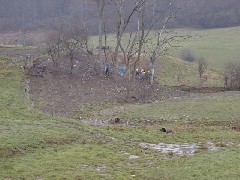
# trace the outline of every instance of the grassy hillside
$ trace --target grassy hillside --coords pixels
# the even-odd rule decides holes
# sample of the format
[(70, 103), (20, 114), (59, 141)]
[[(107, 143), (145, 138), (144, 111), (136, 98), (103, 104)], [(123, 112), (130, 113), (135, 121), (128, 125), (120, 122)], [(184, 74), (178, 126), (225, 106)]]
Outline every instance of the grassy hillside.
[[(23, 91), (22, 83), (25, 77), (18, 64), (1, 57), (0, 62), (0, 179), (229, 179), (238, 179), (240, 175), (239, 156), (240, 135), (239, 131), (231, 130), (228, 126), (237, 126), (240, 118), (239, 110), (240, 102), (240, 92), (230, 92), (215, 94), (196, 95), (174, 99), (166, 99), (162, 101), (148, 104), (119, 104), (113, 103), (112, 105), (101, 103), (81, 107), (81, 115), (85, 119), (80, 119), (78, 113), (74, 115), (75, 119), (54, 117), (39, 112), (31, 107), (31, 102), (25, 97), (29, 96)], [(183, 69), (186, 77), (193, 75), (195, 71), (195, 65), (183, 62), (174, 58), (168, 58), (160, 61), (160, 73), (163, 73), (161, 81), (169, 85), (177, 83), (176, 78), (176, 69)], [(157, 150), (142, 147), (140, 143), (150, 143), (154, 144), (163, 143), (191, 143), (198, 143), (200, 147), (194, 156), (176, 156), (172, 152), (165, 154)], [(95, 126), (85, 123), (93, 120), (106, 122), (105, 126)], [(111, 124), (107, 121), (113, 117), (121, 117), (120, 124)], [(167, 134), (160, 131), (162, 127), (174, 128), (174, 132)], [(209, 143), (213, 143), (218, 150), (212, 151), (208, 150)], [(189, 83), (196, 81), (190, 77)], [(214, 72), (211, 68), (208, 72)]]
[(27, 95), (23, 92), (22, 88), (22, 84), (23, 76), (20, 70), (19, 66), (5, 61), (1, 61), (0, 64), (0, 97), (1, 101), (0, 106), (0, 123), (1, 127), (0, 152), (1, 157), (5, 157), (12, 156), (24, 153), (30, 152), (35, 149), (41, 147), (43, 148), (49, 145), (56, 143), (62, 143), (70, 141), (75, 138), (76, 132), (73, 130), (65, 127), (64, 119), (58, 119), (58, 120), (50, 118), (30, 108), (31, 103), (25, 99)]
[[(186, 62), (180, 59), (172, 57), (162, 57), (164, 58), (160, 58), (157, 68), (157, 80), (160, 84), (170, 86), (177, 86), (181, 85), (194, 86), (199, 86), (198, 64), (196, 63), (192, 63)], [(210, 87), (221, 87), (224, 85), (223, 78), (223, 73), (213, 68), (209, 67), (208, 67), (203, 75), (207, 77), (207, 79), (203, 84), (203, 86)]]
[(240, 50), (239, 52), (240, 44), (240, 37), (239, 35), (240, 31), (240, 27), (234, 27), (230, 28), (208, 29), (197, 30), (193, 29), (194, 30), (183, 30), (185, 29), (176, 30), (182, 33), (187, 33), (192, 35), (196, 35), (196, 37), (180, 43), (178, 45), (182, 46), (182, 47), (174, 49), (173, 51), (176, 56), (178, 55), (182, 48), (188, 48), (193, 50), (199, 56), (204, 56), (211, 66), (221, 68), (223, 68), (224, 64), (231, 61), (231, 62), (236, 61), (240, 62)]

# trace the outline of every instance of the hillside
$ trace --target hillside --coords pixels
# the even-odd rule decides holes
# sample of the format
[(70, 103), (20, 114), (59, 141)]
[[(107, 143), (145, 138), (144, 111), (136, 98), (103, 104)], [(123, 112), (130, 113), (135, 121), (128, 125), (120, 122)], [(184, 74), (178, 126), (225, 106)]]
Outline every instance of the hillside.
[[(59, 60), (59, 69), (55, 67), (42, 47), (26, 46), (8, 46), (2, 45), (0, 49), (0, 179), (165, 179), (239, 179), (240, 173), (239, 161), (240, 139), (240, 91), (228, 91), (223, 85), (223, 73), (217, 61), (206, 58), (210, 64), (203, 75), (206, 79), (202, 88), (199, 87), (198, 68), (196, 62), (190, 63), (169, 55), (178, 54), (180, 49), (176, 49), (166, 56), (160, 56), (157, 63), (155, 83), (151, 86), (148, 78), (139, 78), (131, 77), (130, 86), (127, 75), (121, 76), (112, 70), (107, 77), (95, 70), (95, 63), (96, 57), (82, 53), (78, 55), (82, 61), (74, 61), (74, 69), (70, 71), (70, 62), (66, 56), (62, 56)], [(178, 30), (183, 32), (205, 34), (208, 38), (198, 36), (183, 43), (184, 47), (196, 48), (206, 53), (214, 51), (211, 56), (216, 58), (222, 49), (215, 46), (216, 38), (222, 39), (223, 44), (231, 41), (236, 46), (229, 46), (229, 51), (237, 52), (235, 48), (239, 46), (238, 38), (233, 38), (237, 33), (239, 28), (204, 30)], [(34, 60), (31, 68), (23, 68), (27, 54), (31, 54)], [(127, 99), (127, 88), (131, 90)], [(232, 35), (229, 41), (225, 41), (230, 34)], [(227, 62), (224, 57), (221, 63)], [(109, 36), (111, 41), (115, 36)], [(93, 37), (91, 42), (95, 43)]]
[[(91, 179), (128, 180), (240, 180), (240, 35), (240, 0), (106, 0), (0, 0), (0, 180), (86, 180)], [(183, 52), (191, 52), (186, 55), (191, 58), (184, 58)], [(224, 65), (230, 62), (239, 62), (230, 64)]]
[[(239, 146), (240, 142), (239, 125), (239, 92), (231, 92), (197, 95), (166, 99), (158, 102), (143, 104), (116, 104), (109, 102), (111, 104), (99, 103), (83, 104), (80, 110), (75, 112), (75, 119), (49, 116), (40, 112), (32, 107), (32, 103), (27, 98), (27, 94), (23, 92), (22, 80), (25, 78), (19, 64), (8, 59), (1, 58), (0, 65), (0, 170), (0, 179), (121, 179), (191, 179), (196, 177), (200, 179), (224, 179), (228, 178), (238, 179), (240, 170), (238, 166), (232, 166), (239, 163)], [(173, 133), (166, 133), (159, 131), (163, 127), (173, 128)], [(109, 120), (115, 117), (120, 117), (120, 122), (115, 123)], [(42, 98), (42, 104), (47, 103)]]
[[(36, 30), (50, 27), (53, 20), (57, 17), (62, 17), (69, 18), (75, 21), (84, 22), (88, 27), (89, 31), (96, 34), (98, 26), (98, 19), (95, 12), (97, 11), (96, 4), (91, 1), (79, 0), (32, 0), (12, 1), (1, 0), (0, 15), (0, 32), (9, 31), (9, 30), (16, 31)], [(207, 28), (236, 26), (240, 24), (239, 18), (240, 13), (238, 0), (202, 0), (197, 2), (194, 0), (183, 0), (178, 2), (171, 2), (176, 7), (181, 7), (178, 11), (178, 16), (173, 22), (168, 25), (171, 27), (186, 27)], [(104, 10), (104, 13), (108, 22), (108, 31), (112, 32), (116, 23), (116, 8), (113, 4), (107, 5)], [(156, 4), (156, 13), (165, 11), (168, 7), (169, 1), (154, 1)], [(127, 1), (123, 9), (126, 13), (129, 13), (133, 7), (133, 1)], [(149, 7), (146, 14), (148, 14), (147, 21), (151, 20), (152, 11), (151, 7)], [(133, 17), (133, 22), (135, 22), (137, 17)], [(152, 4), (152, 0), (149, 0), (148, 4)]]
[(197, 56), (204, 56), (210, 66), (215, 67), (221, 69), (223, 69), (225, 63), (232, 62), (240, 62), (240, 54), (239, 50), (240, 44), (240, 39), (239, 35), (240, 31), (240, 27), (234, 27), (230, 28), (208, 29), (199, 29), (201, 30), (195, 29), (190, 30), (184, 29), (179, 29), (178, 31), (184, 34), (187, 33), (193, 36), (194, 37), (190, 39), (180, 43), (176, 44), (182, 47), (177, 48), (173, 48), (172, 51), (176, 56), (179, 56), (181, 49), (187, 48), (192, 50)]

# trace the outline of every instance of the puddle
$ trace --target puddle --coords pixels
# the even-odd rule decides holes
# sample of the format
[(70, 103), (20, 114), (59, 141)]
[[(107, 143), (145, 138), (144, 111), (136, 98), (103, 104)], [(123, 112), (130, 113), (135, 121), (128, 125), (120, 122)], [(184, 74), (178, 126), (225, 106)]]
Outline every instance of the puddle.
[[(144, 143), (140, 143), (140, 146), (144, 148), (147, 148), (161, 151), (162, 153), (167, 154), (171, 153), (176, 156), (193, 156), (197, 150), (201, 148), (201, 145), (196, 143), (191, 144), (187, 143), (179, 144), (168, 144), (162, 143), (156, 144)], [(218, 150), (220, 148), (216, 147), (213, 143), (208, 142), (206, 148), (206, 150), (210, 150), (210, 151), (214, 150)]]
[(103, 119), (91, 119), (87, 120), (82, 120), (83, 123), (85, 123), (95, 126), (142, 126), (145, 124), (141, 123), (137, 123), (127, 122), (123, 120), (120, 119), (120, 122), (115, 123), (113, 119), (107, 119), (109, 120)]
[(103, 170), (107, 167), (105, 166), (100, 166), (96, 168), (97, 173), (98, 172), (100, 172), (105, 171)]
[(96, 126), (109, 126), (109, 125), (108, 121), (100, 119), (91, 119), (83, 121), (85, 123)]
[(220, 148), (216, 146), (211, 142), (207, 142), (207, 149), (210, 151), (214, 151), (219, 149)]
[(138, 159), (139, 157), (140, 156), (131, 155), (130, 154), (129, 159)]

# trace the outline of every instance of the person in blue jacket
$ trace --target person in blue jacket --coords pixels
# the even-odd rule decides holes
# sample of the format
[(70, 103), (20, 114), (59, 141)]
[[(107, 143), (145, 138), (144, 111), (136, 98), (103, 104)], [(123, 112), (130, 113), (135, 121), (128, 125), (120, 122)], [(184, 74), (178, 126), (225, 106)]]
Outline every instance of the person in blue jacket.
[(125, 71), (125, 70), (124, 66), (120, 66), (119, 72), (120, 70), (120, 75), (123, 76)]

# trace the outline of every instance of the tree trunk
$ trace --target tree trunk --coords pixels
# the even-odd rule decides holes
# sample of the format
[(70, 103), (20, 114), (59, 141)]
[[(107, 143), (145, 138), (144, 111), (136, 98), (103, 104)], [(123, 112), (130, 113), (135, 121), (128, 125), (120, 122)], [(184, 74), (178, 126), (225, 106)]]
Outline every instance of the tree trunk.
[(151, 58), (151, 63), (152, 65), (151, 70), (151, 74), (150, 83), (153, 84), (154, 80), (155, 72), (155, 68), (156, 56), (154, 53)]
[(99, 41), (98, 54), (98, 58), (101, 69), (102, 70), (104, 62), (103, 61), (102, 47), (103, 43), (102, 39), (103, 37), (103, 7), (104, 5), (102, 1), (98, 3), (101, 3), (98, 6), (98, 14), (99, 18), (98, 16), (99, 20), (98, 24), (99, 28), (98, 26), (99, 30)]
[(128, 61), (128, 79), (127, 92), (127, 99), (131, 98), (130, 97), (131, 81), (131, 73), (130, 64)]
[(103, 63), (102, 52), (102, 20), (103, 19), (99, 18), (99, 47), (98, 51), (99, 61), (102, 68)]
[(152, 85), (154, 81), (155, 69), (155, 64), (153, 62), (151, 72), (151, 77), (150, 82)]

